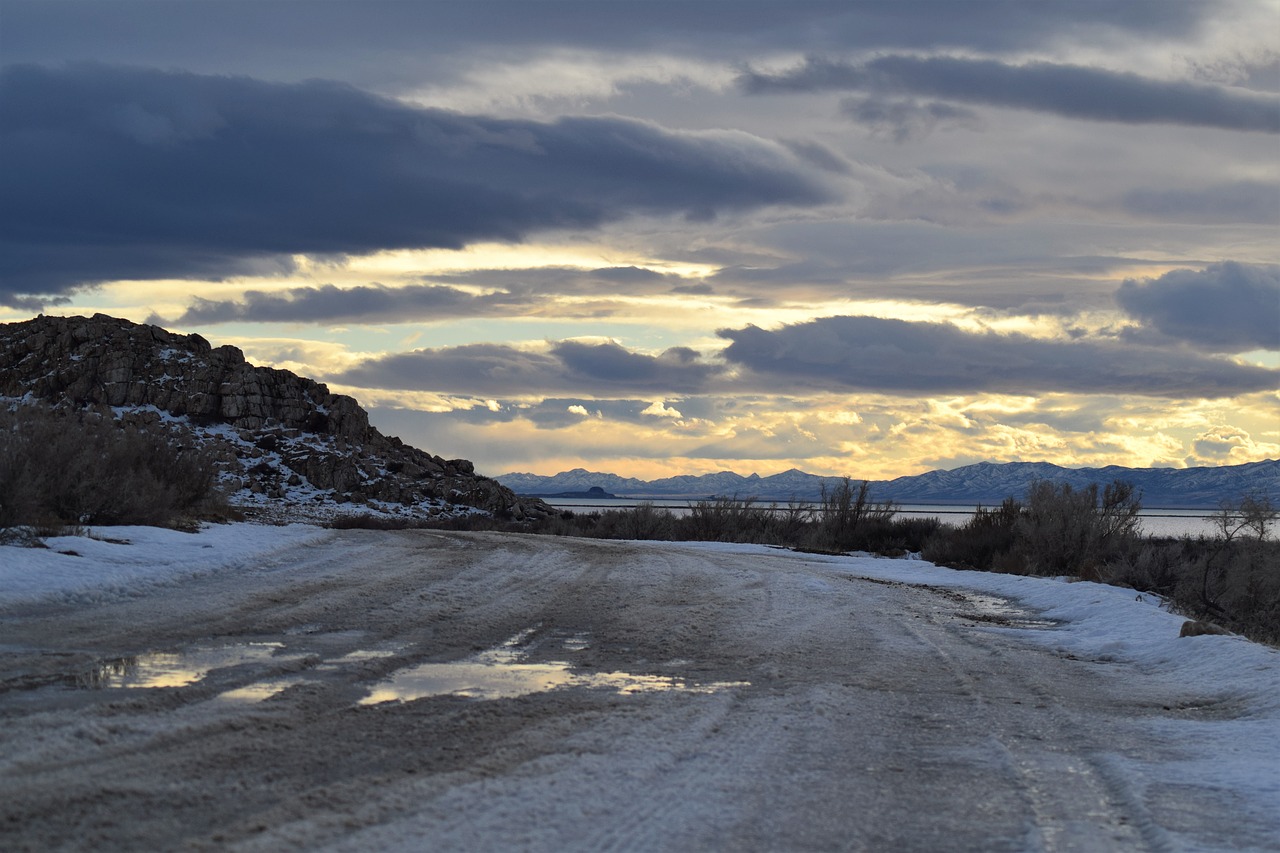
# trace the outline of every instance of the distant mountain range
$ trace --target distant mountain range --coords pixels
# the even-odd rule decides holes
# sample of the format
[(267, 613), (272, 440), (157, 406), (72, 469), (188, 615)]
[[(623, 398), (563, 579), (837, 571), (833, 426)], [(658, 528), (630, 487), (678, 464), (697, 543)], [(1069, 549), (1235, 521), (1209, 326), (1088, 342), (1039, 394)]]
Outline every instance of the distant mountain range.
[[(1226, 500), (1234, 501), (1247, 492), (1259, 492), (1280, 503), (1280, 459), (1232, 466), (1184, 468), (1129, 468), (1117, 466), (1071, 469), (1043, 462), (983, 463), (871, 483), (871, 495), (876, 501), (890, 500), (905, 504), (995, 504), (1009, 496), (1022, 497), (1035, 480), (1061, 481), (1079, 489), (1093, 483), (1106, 484), (1118, 479), (1133, 483), (1142, 493), (1144, 507), (1211, 508)], [(713, 496), (753, 497), (766, 501), (809, 500), (819, 498), (823, 486), (839, 482), (840, 478), (818, 476), (793, 469), (767, 477), (726, 472), (697, 476), (686, 475), (648, 481), (578, 468), (549, 477), (523, 473), (510, 473), (494, 478), (517, 493), (527, 495), (584, 492), (596, 487), (617, 496), (635, 499), (695, 499)]]

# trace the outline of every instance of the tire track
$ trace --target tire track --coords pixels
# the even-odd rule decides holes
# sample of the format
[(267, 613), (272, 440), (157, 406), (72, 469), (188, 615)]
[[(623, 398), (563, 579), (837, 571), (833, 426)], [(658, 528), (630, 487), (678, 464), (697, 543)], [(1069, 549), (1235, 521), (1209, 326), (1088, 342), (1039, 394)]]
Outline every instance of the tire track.
[[(1143, 850), (1161, 853), (1178, 849), (1166, 832), (1156, 823), (1131, 784), (1094, 743), (1096, 736), (1079, 715), (1063, 704), (1063, 686), (1060, 682), (1050, 689), (1033, 670), (991, 642), (992, 635), (958, 626), (953, 619), (933, 621), (928, 631), (910, 625), (907, 630), (946, 665), (972, 707), (961, 712), (990, 726), (991, 743), (1018, 777), (1018, 789), (1035, 818), (1029, 849), (1054, 853), (1058, 851)], [(1021, 696), (1042, 713), (1028, 720), (1025, 714), (1009, 714), (1009, 702), (1011, 696)], [(933, 635), (941, 627), (942, 638)]]

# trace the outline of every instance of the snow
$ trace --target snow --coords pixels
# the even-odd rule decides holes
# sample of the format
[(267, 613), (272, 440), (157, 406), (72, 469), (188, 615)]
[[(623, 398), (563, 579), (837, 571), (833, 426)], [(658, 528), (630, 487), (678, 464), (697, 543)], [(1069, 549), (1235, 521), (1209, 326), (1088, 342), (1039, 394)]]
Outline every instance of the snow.
[[(1195, 744), (1194, 757), (1176, 765), (1181, 778), (1193, 779), (1257, 802), (1280, 805), (1280, 650), (1233, 635), (1178, 636), (1186, 617), (1170, 612), (1160, 597), (1128, 589), (1066, 578), (1044, 578), (948, 569), (917, 559), (892, 559), (870, 556), (796, 555), (851, 576), (968, 591), (1010, 599), (1044, 619), (1059, 623), (1054, 630), (986, 629), (1016, 631), (1021, 637), (1094, 662), (1127, 664), (1142, 673), (1191, 689), (1204, 697), (1203, 708), (1219, 705), (1230, 709), (1230, 718), (1148, 720), (1169, 743)], [(777, 553), (768, 547), (710, 543), (684, 543), (680, 548), (700, 548), (744, 554)], [(1127, 761), (1117, 755), (1113, 760), (1122, 767)]]
[[(1091, 662), (1123, 664), (1133, 671), (1135, 696), (1140, 698), (1146, 679), (1175, 684), (1203, 699), (1203, 709), (1223, 708), (1227, 713), (1152, 716), (1137, 722), (1167, 742), (1183, 746), (1182, 758), (1168, 762), (1178, 775), (1221, 790), (1265, 810), (1280, 802), (1280, 651), (1233, 636), (1178, 637), (1184, 618), (1168, 611), (1159, 597), (1095, 583), (943, 569), (918, 559), (886, 559), (867, 555), (833, 556), (788, 553), (769, 547), (710, 543), (644, 543), (645, 547), (678, 555), (697, 550), (795, 559), (797, 567), (814, 566), (815, 573), (796, 571), (787, 582), (808, 590), (825, 591), (833, 574), (959, 590), (1012, 601), (1055, 625), (1049, 630), (989, 626), (980, 630), (1012, 632), (1027, 642), (1042, 644)], [(248, 579), (269, 570), (287, 570), (299, 547), (324, 545), (334, 532), (306, 525), (272, 526), (242, 523), (206, 527), (193, 534), (145, 527), (101, 528), (87, 535), (50, 538), (45, 549), (0, 545), (0, 612), (43, 602), (87, 603), (147, 594), (148, 590), (214, 572), (243, 574)], [(1134, 758), (1116, 754), (1107, 758), (1118, 772), (1132, 779), (1142, 779)]]
[[(1280, 736), (1280, 651), (1233, 636), (1178, 637), (1183, 617), (1167, 611), (1160, 597), (1091, 582), (945, 569), (918, 559), (891, 559), (866, 555), (838, 556), (797, 554), (795, 559), (857, 577), (970, 591), (1014, 600), (1044, 619), (1060, 623), (1058, 630), (1022, 632), (1029, 638), (1090, 659), (1131, 662), (1148, 671), (1162, 671), (1199, 684), (1211, 692), (1230, 692), (1276, 719)], [(278, 526), (249, 523), (208, 525), (194, 533), (139, 526), (93, 528), (84, 535), (47, 538), (45, 548), (0, 545), (0, 609), (41, 600), (92, 601), (116, 596), (144, 594), (149, 587), (172, 584), (210, 572), (249, 571), (304, 545), (317, 544), (332, 534), (328, 530), (305, 524)], [(780, 550), (764, 546), (717, 543), (652, 543), (649, 547), (777, 556)], [(809, 577), (796, 583), (823, 585), (821, 578)]]
[[(968, 591), (1010, 599), (1045, 619), (1060, 623), (1058, 630), (1020, 632), (1028, 638), (1089, 659), (1130, 662), (1147, 671), (1162, 671), (1215, 689), (1244, 695), (1276, 717), (1280, 736), (1280, 651), (1233, 635), (1212, 635), (1190, 638), (1179, 637), (1180, 626), (1188, 618), (1168, 611), (1165, 600), (1153, 594), (1069, 578), (1045, 578), (942, 568), (918, 558), (894, 559), (868, 555), (836, 556), (804, 554), (797, 557), (858, 577)], [(756, 553), (777, 554), (777, 549), (761, 546), (714, 543), (681, 543), (679, 547), (747, 554)]]
[(329, 531), (313, 526), (298, 524), (283, 526), (240, 523), (207, 526), (195, 533), (140, 526), (94, 528), (83, 536), (62, 536), (45, 539), (46, 548), (0, 545), (0, 611), (42, 600), (89, 603), (115, 597), (141, 595), (154, 586), (175, 584), (205, 573), (251, 568), (298, 547), (320, 541)]

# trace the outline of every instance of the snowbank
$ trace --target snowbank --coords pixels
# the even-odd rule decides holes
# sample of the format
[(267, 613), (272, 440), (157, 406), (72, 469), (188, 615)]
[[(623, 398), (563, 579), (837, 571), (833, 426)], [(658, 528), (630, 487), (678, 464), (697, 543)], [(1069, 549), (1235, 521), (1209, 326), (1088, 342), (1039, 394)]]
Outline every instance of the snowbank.
[[(894, 559), (871, 556), (829, 556), (797, 553), (796, 558), (853, 576), (959, 590), (966, 590), (1009, 599), (1034, 612), (1039, 618), (1059, 623), (1059, 628), (1049, 631), (1019, 631), (1020, 636), (1099, 662), (1122, 661), (1137, 664), (1143, 671), (1175, 674), (1208, 689), (1228, 690), (1242, 700), (1247, 692), (1251, 707), (1265, 709), (1280, 719), (1280, 651), (1234, 635), (1178, 636), (1186, 617), (1169, 611), (1162, 597), (1125, 588), (1066, 578), (1047, 578), (948, 569), (917, 559)], [(777, 548), (715, 543), (682, 543), (678, 547), (743, 553), (778, 554)]]
[(206, 526), (194, 534), (143, 526), (95, 528), (85, 536), (52, 537), (44, 541), (48, 548), (31, 548), (12, 545), (0, 546), (0, 610), (45, 599), (73, 602), (91, 602), (117, 597), (142, 595), (151, 587), (178, 583), (191, 577), (212, 572), (239, 569), (261, 563), (299, 546), (314, 544), (332, 535), (332, 531), (301, 524), (278, 526), (240, 523)]

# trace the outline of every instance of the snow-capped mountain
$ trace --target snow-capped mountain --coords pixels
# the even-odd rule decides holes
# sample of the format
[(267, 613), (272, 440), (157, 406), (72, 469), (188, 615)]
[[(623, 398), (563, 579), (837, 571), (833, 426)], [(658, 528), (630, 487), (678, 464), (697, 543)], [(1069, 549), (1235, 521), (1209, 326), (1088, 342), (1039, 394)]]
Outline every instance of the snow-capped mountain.
[[(899, 503), (994, 504), (1009, 496), (1022, 497), (1036, 479), (1067, 483), (1077, 488), (1120, 480), (1131, 482), (1142, 492), (1146, 507), (1215, 507), (1222, 501), (1235, 501), (1247, 492), (1258, 492), (1280, 502), (1280, 459), (1230, 466), (1184, 468), (1129, 468), (1118, 466), (1072, 469), (1043, 462), (983, 463), (886, 481), (872, 481), (871, 495), (877, 500), (891, 500)], [(578, 469), (548, 477), (522, 473), (502, 474), (495, 479), (520, 494), (546, 494), (586, 490), (595, 485), (620, 497), (688, 499), (715, 495), (776, 501), (817, 499), (823, 487), (839, 482), (839, 478), (817, 476), (793, 469), (767, 477), (726, 472), (697, 476), (681, 476), (649, 481)]]

